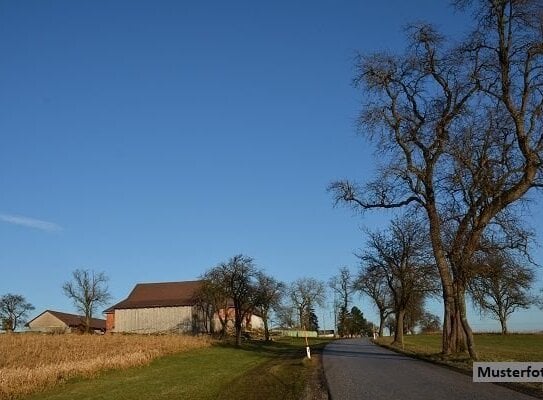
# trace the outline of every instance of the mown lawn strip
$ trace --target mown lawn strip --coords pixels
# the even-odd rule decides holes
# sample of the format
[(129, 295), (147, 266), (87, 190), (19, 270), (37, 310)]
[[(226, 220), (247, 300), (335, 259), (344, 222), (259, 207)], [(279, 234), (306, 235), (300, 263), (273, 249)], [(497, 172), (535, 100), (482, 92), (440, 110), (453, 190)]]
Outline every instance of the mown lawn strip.
[[(104, 371), (98, 377), (89, 379), (79, 378), (73, 379), (55, 388), (26, 397), (23, 400), (134, 400), (143, 399), (156, 400), (179, 399), (264, 399), (299, 399), (312, 372), (317, 365), (316, 361), (305, 360), (305, 343), (300, 339), (288, 339), (268, 344), (257, 342), (249, 342), (239, 348), (226, 344), (159, 358), (146, 366), (121, 370)], [(315, 351), (324, 346), (325, 341), (312, 341)]]

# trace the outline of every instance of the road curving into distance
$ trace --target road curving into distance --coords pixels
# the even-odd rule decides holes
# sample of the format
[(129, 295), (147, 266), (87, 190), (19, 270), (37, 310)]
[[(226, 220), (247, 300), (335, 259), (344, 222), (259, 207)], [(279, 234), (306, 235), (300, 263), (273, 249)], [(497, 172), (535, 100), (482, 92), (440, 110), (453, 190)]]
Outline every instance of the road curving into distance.
[(331, 400), (427, 400), (534, 400), (534, 397), (523, 394), (504, 387), (488, 383), (472, 383), (472, 377), (434, 364), (410, 358), (375, 345), (365, 338), (360, 339), (345, 339), (334, 341), (326, 346), (323, 353), (323, 365)]

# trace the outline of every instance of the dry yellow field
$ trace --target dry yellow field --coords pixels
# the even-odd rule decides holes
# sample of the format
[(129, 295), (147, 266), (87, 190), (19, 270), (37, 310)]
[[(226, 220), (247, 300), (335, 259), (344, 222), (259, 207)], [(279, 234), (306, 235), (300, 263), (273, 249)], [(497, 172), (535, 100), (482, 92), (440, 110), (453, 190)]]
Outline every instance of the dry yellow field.
[(206, 338), (172, 335), (154, 336), (132, 335), (79, 335), (3, 334), (0, 338), (0, 399), (12, 399), (21, 395), (37, 391), (63, 382), (70, 378), (78, 376), (92, 376), (105, 369), (124, 368), (146, 364), (157, 357), (209, 346), (212, 342)]

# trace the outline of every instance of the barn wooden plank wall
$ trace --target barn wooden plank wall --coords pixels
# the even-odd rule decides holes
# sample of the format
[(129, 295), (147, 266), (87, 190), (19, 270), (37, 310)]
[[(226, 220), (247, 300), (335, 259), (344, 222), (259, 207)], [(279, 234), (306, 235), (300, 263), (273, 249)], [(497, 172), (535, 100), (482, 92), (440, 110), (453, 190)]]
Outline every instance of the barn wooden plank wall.
[(163, 307), (130, 309), (119, 309), (115, 310), (115, 332), (146, 333), (169, 332), (188, 332), (192, 331), (192, 306), (180, 306), (178, 307)]

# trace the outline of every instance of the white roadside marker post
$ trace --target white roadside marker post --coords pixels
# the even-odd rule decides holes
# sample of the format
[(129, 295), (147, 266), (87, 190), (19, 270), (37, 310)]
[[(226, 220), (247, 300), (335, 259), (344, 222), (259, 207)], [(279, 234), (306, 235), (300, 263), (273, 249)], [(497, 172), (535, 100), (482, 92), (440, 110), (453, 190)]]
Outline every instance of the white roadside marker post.
[(310, 348), (308, 344), (307, 330), (306, 330), (304, 326), (305, 337), (306, 347), (307, 358), (310, 359), (311, 359)]

